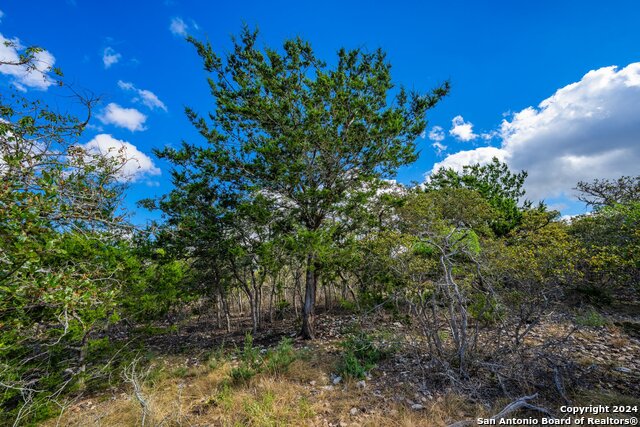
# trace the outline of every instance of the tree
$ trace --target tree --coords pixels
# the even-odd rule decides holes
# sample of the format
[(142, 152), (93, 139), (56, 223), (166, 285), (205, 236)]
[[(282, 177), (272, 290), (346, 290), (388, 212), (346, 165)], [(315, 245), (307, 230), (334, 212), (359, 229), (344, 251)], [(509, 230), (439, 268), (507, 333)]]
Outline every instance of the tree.
[(201, 184), (216, 191), (232, 202), (226, 207), (234, 211), (233, 203), (244, 203), (260, 193), (266, 196), (282, 222), (291, 224), (292, 230), (309, 243), (305, 256), (305, 297), (301, 335), (306, 338), (314, 337), (313, 321), (316, 286), (321, 269), (320, 250), (316, 245), (335, 241), (333, 233), (340, 229), (333, 220), (346, 210), (354, 209), (374, 193), (379, 180), (393, 175), (398, 168), (416, 160), (415, 141), (426, 127), (425, 114), (450, 90), (447, 82), (425, 95), (398, 89), (392, 98), (391, 67), (381, 49), (369, 54), (361, 49), (338, 51), (336, 66), (330, 67), (316, 57), (310, 45), (299, 38), (285, 41), (281, 51), (257, 47), (257, 32), (245, 28), (238, 38), (233, 38), (233, 50), (224, 57), (215, 52), (211, 44), (189, 38), (203, 61), (215, 107), (206, 120), (190, 108), (186, 110), (188, 117), (209, 144), (205, 147), (185, 143), (180, 150), (166, 149), (157, 153), (181, 168), (208, 172), (206, 177), (198, 177)]
[[(429, 180), (426, 184), (427, 191), (449, 188), (468, 188), (476, 191), (489, 202), (498, 214), (491, 225), (495, 233), (501, 236), (506, 234), (520, 223), (522, 214), (519, 204), (520, 200), (525, 193), (523, 188), (524, 182), (528, 174), (525, 170), (518, 173), (511, 172), (506, 164), (494, 157), (491, 163), (484, 165), (477, 164), (464, 166), (461, 174), (452, 169), (442, 168), (430, 176)], [(530, 208), (531, 202), (525, 200), (522, 208)]]
[(577, 198), (594, 208), (593, 212), (587, 215), (582, 215), (572, 219), (570, 226), (571, 233), (581, 242), (586, 254), (581, 265), (585, 278), (579, 290), (599, 302), (610, 301), (609, 291), (616, 290), (619, 296), (638, 289), (637, 285), (640, 272), (640, 232), (640, 177), (622, 176), (616, 180), (596, 179), (589, 183), (581, 180), (576, 187), (581, 193)]
[(578, 182), (576, 189), (581, 193), (578, 197), (579, 200), (595, 208), (600, 208), (604, 206), (612, 206), (616, 204), (622, 204), (640, 200), (640, 175), (635, 177), (623, 176), (615, 180), (601, 179), (603, 180), (596, 179), (590, 183), (583, 181)]
[[(2, 93), (0, 97), (0, 391), (0, 424), (12, 417), (17, 425), (26, 421), (37, 406), (46, 406), (85, 373), (89, 334), (114, 311), (121, 278), (120, 260), (123, 221), (119, 214), (119, 204), (124, 186), (119, 180), (119, 171), (124, 163), (123, 152), (104, 155), (86, 150), (77, 141), (89, 119), (82, 121), (71, 115), (54, 112), (39, 100), (31, 100), (17, 93)], [(1, 65), (23, 67), (28, 71), (51, 72), (36, 68), (35, 55), (41, 49), (28, 47), (18, 61)], [(85, 101), (89, 118), (94, 101)]]

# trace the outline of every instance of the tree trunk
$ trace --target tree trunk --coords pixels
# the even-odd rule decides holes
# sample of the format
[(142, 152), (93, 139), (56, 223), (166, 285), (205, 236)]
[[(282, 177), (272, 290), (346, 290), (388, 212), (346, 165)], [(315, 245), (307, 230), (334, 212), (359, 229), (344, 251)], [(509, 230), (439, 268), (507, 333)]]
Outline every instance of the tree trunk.
[(330, 287), (329, 289), (330, 284), (325, 281), (323, 281), (324, 295), (325, 303), (324, 312), (328, 312), (330, 308)]
[(231, 331), (230, 308), (228, 303), (227, 298), (223, 290), (220, 290), (220, 299), (223, 312), (225, 317), (226, 329), (227, 333), (228, 333), (232, 332)]
[(316, 293), (316, 285), (318, 273), (314, 264), (314, 258), (312, 254), (308, 255), (305, 283), (305, 295), (302, 315), (302, 324), (301, 337), (304, 339), (315, 339), (314, 319), (314, 313)]
[(243, 316), (244, 314), (244, 310), (242, 300), (242, 293), (240, 292), (238, 292), (237, 304), (238, 308), (238, 314), (239, 316)]
[(272, 285), (270, 297), (269, 302), (269, 319), (270, 323), (274, 323), (274, 303), (276, 292), (276, 285), (277, 281), (275, 277), (272, 280)]
[(218, 294), (213, 296), (214, 302), (213, 300), (216, 312), (216, 326), (219, 330), (221, 327), (221, 323), (222, 305), (220, 299), (218, 298)]

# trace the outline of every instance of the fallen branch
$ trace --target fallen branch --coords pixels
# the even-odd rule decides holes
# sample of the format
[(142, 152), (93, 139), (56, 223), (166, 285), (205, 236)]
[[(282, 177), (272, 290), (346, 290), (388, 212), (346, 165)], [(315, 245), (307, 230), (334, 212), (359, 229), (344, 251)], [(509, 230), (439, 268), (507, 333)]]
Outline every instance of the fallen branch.
[(142, 418), (141, 423), (142, 427), (144, 427), (147, 416), (150, 412), (149, 407), (149, 402), (145, 397), (142, 391), (142, 379), (140, 378), (136, 368), (136, 365), (139, 359), (134, 359), (134, 361), (124, 369), (123, 374), (125, 381), (129, 383), (133, 386), (134, 390), (134, 395), (136, 399), (140, 405), (142, 410)]
[[(551, 418), (555, 418), (547, 409), (530, 404), (528, 401), (537, 398), (538, 394), (536, 394), (529, 396), (524, 396), (512, 402), (505, 407), (497, 414), (491, 417), (492, 420), (499, 420), (506, 417), (509, 414), (521, 409), (528, 409), (540, 412)], [(448, 427), (464, 427), (466, 426), (475, 425), (476, 420), (462, 420), (449, 425)]]

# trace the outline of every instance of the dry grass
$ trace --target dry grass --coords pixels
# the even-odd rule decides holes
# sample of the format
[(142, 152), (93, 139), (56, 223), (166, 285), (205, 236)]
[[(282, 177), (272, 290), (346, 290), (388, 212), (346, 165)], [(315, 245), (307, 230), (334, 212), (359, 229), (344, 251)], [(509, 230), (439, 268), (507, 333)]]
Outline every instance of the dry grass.
[[(442, 396), (424, 403), (424, 409), (416, 411), (404, 404), (374, 393), (371, 384), (361, 389), (354, 380), (335, 385), (331, 384), (329, 374), (335, 365), (335, 357), (324, 352), (312, 358), (300, 359), (291, 364), (287, 373), (279, 376), (259, 374), (245, 384), (231, 385), (228, 379), (233, 363), (227, 362), (187, 369), (174, 367), (177, 359), (152, 372), (144, 383), (143, 392), (149, 406), (145, 426), (342, 426), (347, 425), (370, 426), (440, 426), (459, 419), (469, 418), (485, 412), (482, 408), (465, 403), (463, 399), (455, 396)], [(131, 390), (103, 398), (101, 402), (96, 399), (85, 400), (66, 410), (59, 420), (50, 420), (46, 425), (87, 427), (94, 426), (141, 426), (143, 411)]]
[[(391, 377), (397, 372), (392, 369), (367, 381), (363, 388), (357, 381), (345, 380), (336, 385), (332, 384), (330, 374), (336, 370), (341, 355), (332, 342), (316, 342), (307, 350), (298, 350), (299, 358), (289, 365), (286, 372), (278, 375), (262, 373), (241, 384), (232, 384), (229, 373), (239, 363), (219, 355), (201, 365), (188, 367), (186, 358), (154, 359), (155, 367), (145, 379), (141, 390), (149, 404), (145, 426), (395, 426), (444, 426), (456, 421), (487, 417), (499, 412), (511, 400), (499, 399), (490, 407), (471, 403), (462, 396), (449, 394), (417, 395), (412, 376), (408, 380)], [(140, 426), (143, 413), (141, 406), (130, 387), (110, 395), (85, 400), (71, 407), (64, 412), (57, 425), (66, 426)], [(574, 405), (603, 404), (640, 404), (639, 400), (609, 392), (592, 391), (570, 396)], [(611, 344), (614, 348), (622, 348), (629, 344), (629, 338), (612, 333)], [(574, 358), (579, 364), (590, 366), (596, 362), (591, 354), (585, 353)], [(562, 325), (553, 327), (549, 335), (556, 337), (564, 337), (568, 328)], [(601, 337), (590, 331), (579, 331), (576, 335), (597, 341)], [(558, 409), (554, 403), (540, 401), (534, 402), (553, 411)], [(412, 409), (413, 402), (423, 405), (419, 410)], [(58, 420), (51, 420), (44, 425), (54, 426)]]

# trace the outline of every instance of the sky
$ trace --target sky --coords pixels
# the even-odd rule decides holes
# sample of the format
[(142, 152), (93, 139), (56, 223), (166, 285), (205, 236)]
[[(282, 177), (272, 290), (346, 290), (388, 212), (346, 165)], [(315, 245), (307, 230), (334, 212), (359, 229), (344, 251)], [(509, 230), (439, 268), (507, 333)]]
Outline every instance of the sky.
[[(515, 171), (528, 170), (527, 197), (535, 201), (542, 200), (565, 215), (585, 213), (584, 205), (576, 201), (574, 187), (578, 181), (640, 174), (640, 1), (454, 1), (326, 1), (320, 2), (266, 1), (221, 2), (174, 0), (121, 1), (57, 0), (1, 0), (0, 5), (0, 38), (14, 42), (14, 48), (0, 44), (0, 59), (16, 58), (21, 46), (39, 45), (46, 50), (37, 56), (40, 62), (62, 68), (66, 80), (74, 89), (99, 95), (101, 100), (80, 143), (95, 150), (124, 147), (132, 162), (124, 169), (130, 186), (126, 201), (134, 222), (141, 225), (158, 215), (136, 207), (136, 200), (163, 194), (170, 190), (169, 165), (154, 156), (151, 149), (180, 145), (180, 141), (203, 142), (184, 116), (185, 105), (205, 114), (212, 107), (202, 63), (185, 36), (209, 40), (219, 53), (230, 49), (230, 36), (239, 32), (243, 24), (259, 28), (262, 46), (280, 46), (285, 39), (300, 36), (310, 42), (319, 57), (332, 64), (340, 47), (386, 50), (395, 84), (425, 92), (448, 79), (452, 85), (451, 94), (427, 114), (429, 124), (423, 136), (417, 140), (420, 159), (398, 171), (397, 180), (402, 183), (423, 182), (433, 170), (443, 166), (461, 169), (464, 164), (489, 162), (496, 155)], [(69, 97), (41, 75), (3, 65), (0, 69), (0, 91), (20, 90), (59, 109), (75, 109)]]

